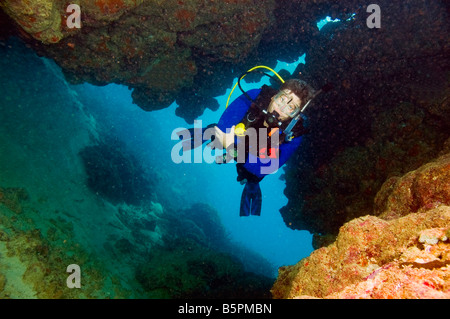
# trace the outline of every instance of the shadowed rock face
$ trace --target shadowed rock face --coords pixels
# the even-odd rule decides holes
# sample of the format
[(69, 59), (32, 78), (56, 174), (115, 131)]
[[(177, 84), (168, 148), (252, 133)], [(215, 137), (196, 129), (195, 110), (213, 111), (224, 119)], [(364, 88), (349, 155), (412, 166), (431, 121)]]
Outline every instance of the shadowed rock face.
[[(342, 1), (318, 0), (301, 1), (245, 0), (210, 1), (204, 0), (176, 1), (111, 0), (79, 1), (82, 12), (82, 26), (79, 30), (66, 28), (66, 2), (58, 0), (4, 1), (0, 5), (3, 10), (1, 22), (2, 37), (12, 33), (18, 35), (40, 54), (54, 59), (61, 67), (70, 83), (89, 82), (98, 85), (120, 83), (130, 87), (134, 103), (148, 111), (164, 108), (177, 101), (176, 115), (191, 123), (207, 108), (219, 109), (214, 97), (223, 94), (240, 73), (259, 63), (274, 67), (276, 60), (293, 61), (306, 52), (306, 65), (300, 65), (292, 76), (304, 79), (318, 89), (327, 82), (334, 84), (334, 90), (317, 98), (308, 110), (312, 130), (297, 154), (288, 164), (286, 175), (288, 204), (281, 211), (286, 224), (293, 229), (305, 229), (318, 234), (337, 234), (339, 227), (347, 221), (373, 211), (373, 200), (384, 181), (391, 176), (401, 176), (436, 157), (448, 136), (449, 127), (448, 116), (450, 109), (448, 98), (449, 43), (448, 4), (443, 1), (412, 0), (393, 3), (383, 0), (377, 2), (381, 9), (381, 29), (370, 29), (366, 26), (367, 2), (355, 0)], [(316, 22), (328, 15), (343, 21), (325, 26), (319, 33)]]
[(447, 14), (442, 3), (437, 2), (430, 6), (423, 1), (412, 1), (392, 4), (382, 1), (382, 28), (377, 30), (367, 28), (364, 20), (356, 18), (363, 13), (358, 12), (355, 20), (326, 25), (310, 43), (306, 56), (306, 65), (301, 65), (296, 72), (301, 72), (301, 77), (318, 88), (329, 81), (334, 84), (334, 90), (318, 97), (309, 110), (311, 131), (296, 158), (291, 161), (286, 176), (288, 203), (281, 211), (286, 224), (295, 229), (305, 229), (318, 234), (336, 234), (343, 223), (364, 214), (372, 214), (375, 196), (387, 178), (402, 175), (421, 166), (437, 156), (449, 136), (448, 114), (450, 110), (448, 101), (449, 93), (449, 48)]
[[(217, 109), (217, 102), (211, 98), (218, 89), (209, 87), (213, 84), (222, 88), (232, 82), (231, 65), (245, 61), (258, 45), (264, 32), (273, 22), (274, 1), (269, 0), (261, 1), (248, 0), (242, 1), (156, 1), (106, 0), (80, 1), (82, 28), (67, 29), (66, 21), (69, 14), (65, 12), (67, 2), (56, 0), (37, 1), (5, 1), (1, 8), (20, 26), (20, 35), (35, 46), (38, 53), (52, 58), (61, 66), (70, 82), (75, 83), (89, 82), (98, 85), (121, 83), (134, 89), (132, 95), (135, 103), (145, 110), (154, 110), (166, 107), (178, 98), (181, 110), (176, 113), (192, 123), (195, 117), (201, 115), (206, 107)], [(199, 95), (199, 99), (183, 99), (187, 94)], [(220, 84), (216, 77), (221, 77)]]

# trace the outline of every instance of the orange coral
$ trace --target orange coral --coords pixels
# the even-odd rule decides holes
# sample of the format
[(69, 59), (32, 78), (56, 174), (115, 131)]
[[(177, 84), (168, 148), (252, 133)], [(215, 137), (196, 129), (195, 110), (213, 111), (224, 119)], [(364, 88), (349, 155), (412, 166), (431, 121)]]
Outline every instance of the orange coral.
[[(442, 226), (450, 226), (450, 207), (445, 206), (423, 213), (410, 215), (390, 221), (384, 221), (371, 215), (353, 220), (343, 226), (334, 244), (317, 250), (296, 265), (282, 268), (272, 290), (273, 298), (303, 298), (307, 296), (322, 298), (450, 298), (450, 292), (450, 243)], [(439, 240), (424, 241), (424, 233), (428, 237)]]
[(253, 34), (259, 29), (260, 25), (261, 24), (256, 21), (248, 21), (248, 22), (243, 24), (243, 29), (249, 33), (249, 34)]
[(182, 23), (185, 28), (189, 28), (194, 20), (195, 20), (196, 14), (197, 13), (184, 9), (179, 9), (174, 14), (177, 19), (178, 20)]
[(335, 242), (327, 247), (320, 248), (296, 265), (280, 268), (278, 278), (272, 289), (273, 298), (450, 298), (450, 174), (450, 153), (403, 176), (389, 179), (377, 196), (376, 206), (378, 210), (385, 210), (379, 217), (367, 216), (354, 219), (343, 225)]
[(383, 185), (380, 191), (375, 198), (375, 212), (379, 214), (384, 211), (380, 216), (386, 218), (389, 214), (390, 218), (397, 217), (417, 211), (430, 209), (438, 206), (442, 204), (450, 205), (450, 154), (446, 154), (432, 162), (425, 165), (416, 170), (409, 173), (400, 178), (387, 180)]

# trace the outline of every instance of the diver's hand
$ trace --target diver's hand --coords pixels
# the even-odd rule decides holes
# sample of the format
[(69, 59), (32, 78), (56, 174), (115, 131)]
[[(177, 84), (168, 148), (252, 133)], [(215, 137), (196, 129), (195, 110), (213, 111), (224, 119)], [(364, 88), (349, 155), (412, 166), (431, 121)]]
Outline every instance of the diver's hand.
[(216, 126), (214, 128), (214, 133), (213, 133), (215, 137), (213, 141), (207, 144), (207, 146), (211, 148), (214, 147), (217, 149), (227, 149), (230, 145), (234, 144), (234, 138), (235, 126), (232, 126), (229, 133), (225, 133), (220, 129)]

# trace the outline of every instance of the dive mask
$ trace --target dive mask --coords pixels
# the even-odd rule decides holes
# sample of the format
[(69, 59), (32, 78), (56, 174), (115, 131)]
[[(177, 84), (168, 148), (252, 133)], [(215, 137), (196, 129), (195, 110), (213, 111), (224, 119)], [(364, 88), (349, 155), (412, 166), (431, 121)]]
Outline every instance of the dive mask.
[(273, 101), (277, 106), (278, 110), (280, 110), (283, 114), (287, 115), (291, 118), (294, 118), (300, 111), (300, 105), (297, 105), (292, 102), (292, 98), (288, 95), (281, 91), (274, 97)]

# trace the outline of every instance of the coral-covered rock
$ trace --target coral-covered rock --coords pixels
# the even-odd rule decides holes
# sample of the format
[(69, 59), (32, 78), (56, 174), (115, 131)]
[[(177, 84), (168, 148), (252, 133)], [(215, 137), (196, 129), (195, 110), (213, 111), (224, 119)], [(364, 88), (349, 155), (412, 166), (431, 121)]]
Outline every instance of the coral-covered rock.
[(141, 0), (97, 0), (93, 1), (85, 0), (80, 0), (80, 7), (82, 7), (82, 13), (87, 15), (85, 24), (86, 23), (89, 25), (98, 25), (108, 23), (117, 20), (124, 14), (136, 7), (140, 5), (145, 1)]
[[(100, 0), (92, 1), (81, 1), (81, 28), (68, 29), (66, 22), (69, 14), (66, 10), (67, 3), (60, 0), (8, 1), (1, 3), (3, 9), (20, 27), (18, 34), (32, 45), (40, 54), (54, 59), (62, 68), (68, 79), (73, 83), (89, 82), (94, 84), (121, 83), (133, 89), (133, 101), (146, 111), (155, 110), (166, 107), (176, 100), (185, 106), (177, 114), (186, 118), (190, 123), (207, 108), (218, 109), (210, 94), (211, 81), (221, 76), (220, 88), (230, 85), (233, 74), (232, 65), (243, 62), (256, 50), (263, 34), (274, 22), (273, 18), (274, 0), (214, 1), (193, 0), (185, 1)], [(202, 103), (195, 103), (186, 98), (184, 88), (195, 89), (194, 95), (198, 95)], [(186, 103), (192, 111), (186, 110)]]
[(450, 228), (450, 207), (444, 206), (422, 213), (412, 214), (389, 222), (373, 216), (361, 217), (346, 224), (342, 227), (335, 243), (317, 250), (294, 266), (280, 268), (278, 278), (272, 290), (274, 298), (301, 298), (305, 295), (323, 298), (450, 298), (450, 292), (450, 241), (440, 233), (438, 243), (433, 240), (429, 244), (422, 242), (424, 234), (436, 228)]
[(265, 277), (245, 272), (242, 265), (229, 255), (221, 253), (187, 239), (174, 241), (171, 247), (154, 250), (151, 259), (139, 266), (136, 271), (136, 279), (145, 289), (149, 298), (242, 298), (268, 298), (271, 280)]
[(414, 171), (410, 172), (401, 178), (392, 177), (386, 181), (375, 199), (375, 213), (380, 215), (381, 218), (389, 219), (402, 216), (422, 210), (425, 210), (442, 205), (450, 205), (450, 153), (440, 157), (434, 161), (423, 166)]
[[(108, 298), (112, 297), (131, 298), (130, 292), (118, 286), (114, 287), (114, 292), (104, 284), (117, 281), (117, 277), (111, 274), (104, 261), (100, 260), (96, 254), (89, 253), (83, 246), (81, 242), (76, 240), (71, 222), (65, 222), (59, 217), (52, 221), (53, 225), (47, 228), (47, 235), (37, 228), (42, 228), (42, 224), (38, 226), (29, 217), (14, 218), (14, 212), (0, 205), (0, 233), (4, 234), (0, 238), (0, 249), (2, 256), (0, 263), (0, 299), (10, 298), (17, 299), (24, 298), (63, 299), (86, 298)], [(68, 275), (64, 270), (75, 261), (81, 265), (83, 278), (82, 285), (83, 289), (67, 289), (66, 280)], [(23, 214), (38, 213), (36, 209), (27, 207)], [(62, 227), (64, 223), (71, 226)]]
[(431, 162), (399, 178), (388, 179), (377, 196), (376, 206), (380, 211), (378, 217), (369, 215), (351, 220), (342, 226), (334, 243), (316, 250), (312, 254), (295, 265), (280, 268), (278, 278), (272, 289), (274, 298), (302, 298), (306, 297), (329, 298), (450, 298), (450, 207), (449, 203), (450, 169), (449, 161), (450, 154), (446, 154)]
[[(78, 33), (79, 28), (70, 28), (67, 23), (68, 19), (75, 11), (68, 7), (70, 2), (59, 0), (21, 0), (17, 1), (11, 0), (5, 0), (0, 3), (0, 7), (23, 29), (22, 36), (31, 37), (46, 44), (56, 44), (64, 38), (73, 34)], [(97, 0), (93, 1), (81, 0), (76, 3), (80, 8), (80, 17), (82, 22), (82, 26), (103, 26), (120, 18), (123, 14), (141, 4), (143, 0)]]
[[(425, 5), (419, 0), (396, 3), (382, 1), (378, 3), (383, 9), (383, 29), (373, 30), (366, 27), (366, 3), (356, 0), (337, 1), (321, 0), (278, 2), (272, 0), (212, 1), (199, 0), (177, 1), (110, 0), (80, 1), (82, 25), (81, 29), (67, 27), (67, 2), (60, 0), (4, 0), (0, 6), (19, 28), (16, 33), (32, 45), (40, 54), (54, 59), (64, 70), (67, 76), (73, 83), (88, 82), (96, 84), (120, 83), (133, 88), (133, 101), (145, 110), (154, 110), (166, 107), (176, 100), (183, 105), (177, 113), (190, 123), (207, 108), (216, 109), (210, 94), (228, 87), (237, 70), (243, 71), (256, 64), (273, 65), (277, 60), (293, 61), (307, 51), (308, 65), (303, 73), (317, 88), (327, 81), (333, 81), (339, 92), (324, 103), (331, 107), (339, 101), (340, 115), (352, 114), (357, 121), (347, 123), (345, 127), (334, 127), (333, 143), (347, 131), (360, 132), (368, 118), (365, 106), (354, 109), (354, 105), (371, 106), (371, 101), (377, 98), (389, 100), (389, 95), (399, 102), (406, 91), (413, 93), (429, 112), (440, 117), (448, 111), (449, 105), (442, 91), (447, 88), (445, 75), (439, 71), (446, 68), (447, 22), (446, 10), (440, 2)], [(327, 27), (327, 34), (318, 31), (316, 22), (328, 15), (345, 21), (337, 27)], [(321, 129), (336, 123), (341, 117), (321, 115)], [(199, 96), (202, 105), (185, 98), (186, 88), (189, 93)], [(429, 56), (433, 63), (415, 63), (425, 61)], [(210, 90), (212, 83), (220, 88)], [(440, 80), (433, 81), (437, 74)], [(381, 89), (385, 82), (390, 84)], [(405, 84), (405, 79), (413, 79)]]
[(449, 273), (450, 267), (434, 268), (430, 269), (419, 267), (406, 266), (401, 264), (392, 263), (378, 270), (365, 281), (353, 286), (347, 287), (342, 291), (338, 293), (329, 295), (327, 298), (347, 298), (364, 298), (403, 299), (407, 298), (412, 299), (446, 299), (450, 298), (450, 287), (449, 282), (450, 278)]
[(28, 34), (32, 37), (46, 43), (58, 43), (63, 37), (61, 22), (64, 10), (61, 5), (62, 5), (61, 1), (47, 0), (36, 0), (30, 1), (22, 0), (18, 1), (10, 0), (5, 0), (0, 3), (0, 5), (11, 18)]
[(127, 151), (125, 145), (117, 140), (109, 138), (97, 144), (85, 147), (80, 152), (80, 157), (82, 158), (87, 177), (86, 185), (96, 194), (114, 203), (119, 203), (123, 202), (136, 205), (140, 203), (149, 201), (152, 197), (152, 189), (153, 185), (152, 174), (147, 173), (144, 168), (143, 164)]

